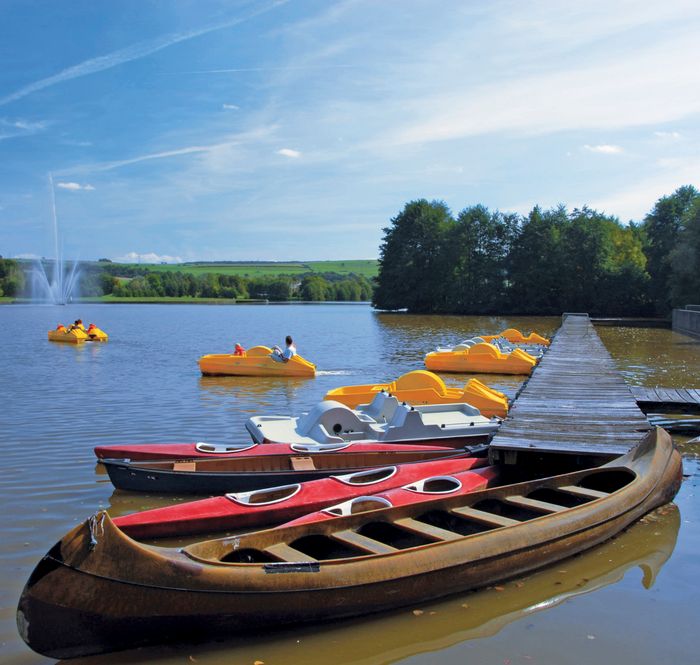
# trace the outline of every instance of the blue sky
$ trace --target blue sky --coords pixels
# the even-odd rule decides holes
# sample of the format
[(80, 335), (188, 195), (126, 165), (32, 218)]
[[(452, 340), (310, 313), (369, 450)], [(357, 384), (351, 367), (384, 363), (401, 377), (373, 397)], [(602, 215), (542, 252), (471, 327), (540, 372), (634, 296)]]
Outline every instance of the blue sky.
[(112, 2), (2, 0), (0, 12), (0, 254), (10, 256), (52, 255), (50, 173), (53, 179), (63, 250), (65, 257), (158, 260), (299, 260), (377, 257), (383, 228), (408, 200), (422, 197), (442, 199), (455, 211), (476, 203), (503, 210), (525, 212), (535, 205), (589, 205), (628, 220), (642, 218), (658, 198), (684, 184), (700, 184), (700, 4), (697, 0), (552, 2), (546, 1), (347, 0)]

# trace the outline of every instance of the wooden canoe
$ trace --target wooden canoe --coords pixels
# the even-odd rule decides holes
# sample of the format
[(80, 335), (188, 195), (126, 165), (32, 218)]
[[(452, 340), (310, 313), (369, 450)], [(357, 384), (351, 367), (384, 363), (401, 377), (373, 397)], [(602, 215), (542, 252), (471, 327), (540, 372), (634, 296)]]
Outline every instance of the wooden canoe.
[(322, 452), (310, 447), (306, 452), (265, 454), (266, 443), (261, 454), (232, 458), (209, 458), (190, 460), (155, 460), (151, 461), (103, 460), (104, 465), (115, 488), (132, 491), (185, 494), (204, 494), (209, 495), (251, 490), (303, 482), (368, 468), (425, 461), (429, 460), (465, 457), (471, 453), (471, 448), (429, 447), (412, 446), (408, 449), (401, 443), (391, 450), (371, 449), (370, 445), (357, 449), (352, 446), (336, 452)]
[[(52, 658), (74, 657), (154, 643), (195, 640), (280, 625), (362, 615), (481, 587), (531, 571), (599, 544), (675, 496), (682, 479), (681, 458), (666, 431), (652, 430), (632, 452), (601, 465), (581, 468), (583, 456), (554, 456), (508, 469), (509, 475), (517, 482), (453, 498), (439, 498), (431, 502), (372, 511), (315, 524), (273, 529), (203, 542), (176, 549), (142, 545), (123, 534), (102, 511), (71, 531), (47, 553), (33, 572), (20, 598), (17, 616), (19, 632), (32, 649)], [(559, 463), (567, 473), (532, 478)]]

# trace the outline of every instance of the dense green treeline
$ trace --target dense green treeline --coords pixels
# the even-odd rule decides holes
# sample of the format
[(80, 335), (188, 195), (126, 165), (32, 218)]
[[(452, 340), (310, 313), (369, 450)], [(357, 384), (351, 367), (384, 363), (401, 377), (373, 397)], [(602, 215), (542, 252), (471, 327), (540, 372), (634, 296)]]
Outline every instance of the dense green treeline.
[(569, 211), (563, 206), (544, 211), (536, 206), (527, 216), (490, 210), (480, 205), (463, 209), (455, 218), (443, 202), (422, 200), (408, 202), (387, 228), (380, 248), (379, 273), (372, 303), (379, 309), (405, 309), (416, 312), (479, 314), (494, 313), (533, 314), (558, 314), (564, 311), (585, 311), (595, 315), (666, 315), (672, 307), (700, 300), (700, 194), (689, 185), (660, 200), (640, 224), (622, 225), (617, 218), (586, 207)]
[[(241, 276), (209, 273), (197, 275), (191, 273), (150, 271), (143, 268), (133, 268), (133, 275), (113, 274), (124, 271), (117, 268), (108, 267), (99, 274), (100, 292), (120, 297), (184, 297), (242, 299), (265, 299), (273, 301), (302, 300), (333, 301), (358, 301), (371, 299), (372, 286), (368, 279), (360, 275), (342, 276), (332, 273), (321, 275), (315, 273), (300, 277), (284, 276), (261, 276), (246, 278)], [(87, 290), (81, 282), (81, 295), (88, 295)], [(84, 283), (89, 281), (86, 275)]]
[(16, 261), (9, 259), (4, 259), (0, 256), (0, 297), (14, 297), (22, 293), (25, 288), (25, 276), (19, 265)]

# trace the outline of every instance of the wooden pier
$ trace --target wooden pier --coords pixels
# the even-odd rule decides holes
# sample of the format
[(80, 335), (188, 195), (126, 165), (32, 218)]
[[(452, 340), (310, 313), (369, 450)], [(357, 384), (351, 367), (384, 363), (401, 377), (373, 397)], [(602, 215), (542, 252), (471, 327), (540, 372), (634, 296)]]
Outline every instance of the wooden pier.
[(639, 407), (646, 413), (666, 413), (670, 412), (683, 413), (700, 413), (700, 390), (696, 389), (670, 388), (663, 388), (631, 387), (631, 391)]
[(626, 452), (638, 443), (650, 426), (645, 416), (638, 407), (634, 397), (597, 334), (587, 314), (566, 315), (549, 348), (517, 396), (507, 418), (492, 441), (492, 451), (551, 451), (575, 453), (598, 452), (605, 454), (617, 454)]

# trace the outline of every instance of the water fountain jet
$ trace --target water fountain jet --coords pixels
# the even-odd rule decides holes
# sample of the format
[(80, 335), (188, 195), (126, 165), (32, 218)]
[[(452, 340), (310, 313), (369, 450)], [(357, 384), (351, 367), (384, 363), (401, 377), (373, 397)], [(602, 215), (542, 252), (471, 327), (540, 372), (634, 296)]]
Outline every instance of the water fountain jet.
[(51, 201), (54, 252), (52, 276), (48, 275), (43, 260), (37, 260), (32, 271), (32, 299), (53, 304), (64, 305), (71, 301), (75, 294), (80, 274), (78, 261), (74, 261), (69, 271), (68, 264), (63, 260), (62, 251), (59, 241), (57, 211), (53, 176), (50, 172), (48, 176)]

